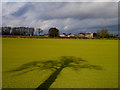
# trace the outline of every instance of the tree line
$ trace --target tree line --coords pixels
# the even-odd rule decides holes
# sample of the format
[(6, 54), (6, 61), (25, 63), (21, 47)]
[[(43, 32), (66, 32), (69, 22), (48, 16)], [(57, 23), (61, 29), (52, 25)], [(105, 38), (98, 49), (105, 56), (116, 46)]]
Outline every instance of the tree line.
[(97, 31), (94, 35), (95, 38), (118, 38), (118, 34), (114, 35), (109, 33), (108, 29), (104, 29), (100, 30), (97, 30)]
[[(34, 36), (35, 34), (36, 31), (39, 35), (39, 37), (41, 32), (42, 34), (43, 30), (40, 28), (36, 28), (36, 29), (32, 27), (2, 27), (0, 28), (2, 32), (2, 35), (17, 35), (30, 36)], [(96, 33), (93, 33), (93, 37), (96, 38), (117, 38), (118, 37), (118, 33), (117, 35), (110, 34), (108, 30), (109, 29), (103, 29), (101, 30), (97, 30)], [(48, 36), (51, 37), (59, 37), (59, 29), (55, 28), (50, 28), (48, 31)], [(78, 33), (78, 35), (80, 34), (84, 34), (83, 35), (86, 33)], [(64, 33), (62, 33), (65, 35), (68, 35)], [(77, 35), (73, 36), (76, 37), (77, 37)]]
[[(2, 35), (19, 35), (30, 36), (34, 36), (35, 30), (35, 28), (31, 27), (12, 27), (14, 28), (10, 27), (1, 27)], [(43, 33), (43, 30), (41, 28), (37, 28), (36, 30), (38, 34), (39, 32), (39, 36), (42, 31)]]

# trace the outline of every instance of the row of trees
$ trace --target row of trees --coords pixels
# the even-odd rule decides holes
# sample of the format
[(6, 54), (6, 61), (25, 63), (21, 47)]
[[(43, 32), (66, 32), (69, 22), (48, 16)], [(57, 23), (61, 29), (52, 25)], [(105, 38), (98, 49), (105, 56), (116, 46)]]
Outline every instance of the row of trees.
[[(29, 36), (33, 36), (35, 32), (35, 28), (31, 27), (12, 27), (14, 28), (10, 27), (1, 27), (2, 35), (20, 35)], [(49, 32), (48, 32), (50, 37), (57, 37), (59, 34), (59, 30), (55, 28), (50, 28)], [(40, 36), (40, 33), (44, 32), (43, 31), (41, 28), (37, 28), (36, 31)]]
[(118, 37), (118, 33), (117, 35), (110, 34), (108, 30), (109, 29), (101, 29), (103, 30), (98, 30), (95, 34), (94, 32), (94, 37), (97, 38), (117, 38)]
[[(36, 29), (32, 27), (12, 27), (14, 28), (10, 27), (1, 27), (2, 35), (17, 35), (30, 36), (34, 36), (35, 34), (35, 32), (40, 35), (41, 32), (42, 34), (43, 30), (40, 28), (36, 28)], [(103, 30), (99, 30), (95, 33), (93, 33), (93, 37), (96, 38), (117, 38), (118, 37), (118, 33), (117, 35), (110, 34), (107, 29), (101, 29)], [(56, 28), (50, 28), (48, 32), (48, 36), (51, 37), (58, 37), (59, 35), (59, 30)], [(85, 34), (84, 32), (83, 34)]]
[[(33, 36), (35, 32), (35, 28), (31, 27), (12, 27), (14, 28), (10, 27), (1, 27), (2, 35), (20, 35), (29, 36)], [(44, 32), (43, 31), (41, 28), (37, 28), (36, 30), (38, 34), (39, 32), (39, 36), (40, 34), (40, 33)]]

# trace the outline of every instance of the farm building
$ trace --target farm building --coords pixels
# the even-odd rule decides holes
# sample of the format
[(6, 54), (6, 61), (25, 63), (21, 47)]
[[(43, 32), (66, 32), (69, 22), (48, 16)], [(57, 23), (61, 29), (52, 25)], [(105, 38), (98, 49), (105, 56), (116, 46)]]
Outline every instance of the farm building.
[(68, 37), (75, 37), (75, 35), (71, 33), (66, 36)]
[(66, 35), (62, 34), (58, 35), (61, 37), (66, 37)]
[(77, 36), (81, 38), (93, 38), (93, 33), (89, 32), (90, 33), (79, 33)]

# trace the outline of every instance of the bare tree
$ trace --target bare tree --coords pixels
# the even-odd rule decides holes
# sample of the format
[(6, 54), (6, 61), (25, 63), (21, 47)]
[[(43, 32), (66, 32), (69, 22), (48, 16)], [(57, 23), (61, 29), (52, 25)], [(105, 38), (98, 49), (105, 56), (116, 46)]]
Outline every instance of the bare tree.
[(40, 37), (40, 33), (44, 32), (43, 31), (41, 28), (37, 28), (39, 35)]
[(11, 27), (2, 27), (2, 34), (5, 35), (10, 35), (10, 33)]
[(103, 38), (109, 35), (109, 33), (107, 29), (102, 29), (100, 32), (101, 37)]

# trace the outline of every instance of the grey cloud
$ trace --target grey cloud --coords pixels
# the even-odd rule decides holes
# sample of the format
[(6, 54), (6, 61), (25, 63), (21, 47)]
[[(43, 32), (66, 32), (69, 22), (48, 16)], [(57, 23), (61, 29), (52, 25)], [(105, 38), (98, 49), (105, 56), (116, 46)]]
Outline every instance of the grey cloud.
[[(3, 6), (3, 25), (23, 26), (39, 27), (43, 28), (42, 29), (47, 31), (50, 27), (56, 27), (60, 29), (62, 33), (63, 32), (70, 32), (77, 33), (83, 31), (89, 31), (93, 32), (98, 29), (107, 28), (111, 29), (111, 31), (117, 29), (116, 27), (118, 23), (118, 7), (117, 3), (113, 2), (115, 3), (96, 2), (92, 3), (93, 2), (86, 3), (64, 2), (49, 2), (45, 3), (41, 2), (37, 3), (33, 2), (29, 3), (25, 2), (26, 3), (4, 3)], [(108, 28), (111, 27), (113, 28)]]
[[(4, 0), (1, 2), (103, 2), (102, 0)], [(114, 2), (118, 2), (120, 0), (104, 0), (104, 2)]]
[[(103, 2), (105, 3), (100, 2), (98, 3), (99, 2), (95, 3), (96, 2), (92, 3), (73, 3), (69, 2), (71, 3), (61, 3), (64, 5), (61, 7), (55, 7), (59, 5), (56, 5), (56, 3), (50, 3), (54, 6), (52, 6), (49, 4), (47, 2), (46, 6), (45, 4), (44, 7), (45, 8), (42, 16), (42, 14), (39, 16), (45, 19), (49, 19), (60, 18), (69, 18), (67, 17), (72, 18), (84, 19), (87, 18), (108, 18), (117, 17), (117, 3), (107, 3)], [(47, 6), (49, 7), (46, 7)]]
[(31, 5), (29, 3), (27, 4), (26, 4), (22, 7), (18, 8), (20, 9), (18, 10), (17, 11), (12, 13), (11, 15), (13, 16), (17, 16), (18, 17), (24, 15), (29, 9), (30, 7), (31, 9)]
[(89, 18), (110, 18), (119, 16), (117, 14), (118, 10), (117, 9), (118, 7), (117, 3), (112, 3), (114, 2), (110, 3), (106, 2), (108, 3), (102, 2), (96, 2), (92, 3), (94, 2), (80, 3), (81, 2), (74, 3), (68, 2), (70, 3), (62, 2), (63, 3), (56, 2), (52, 3), (54, 2), (50, 2), (48, 3), (37, 3), (27, 4), (22, 7), (16, 12), (12, 13), (14, 14), (12, 15), (19, 16), (24, 13), (28, 13), (27, 10), (31, 10), (31, 12), (29, 13), (33, 14), (35, 13), (37, 18), (42, 19), (46, 19), (44, 20), (48, 19), (63, 18), (69, 18), (67, 17), (72, 18), (82, 19)]

